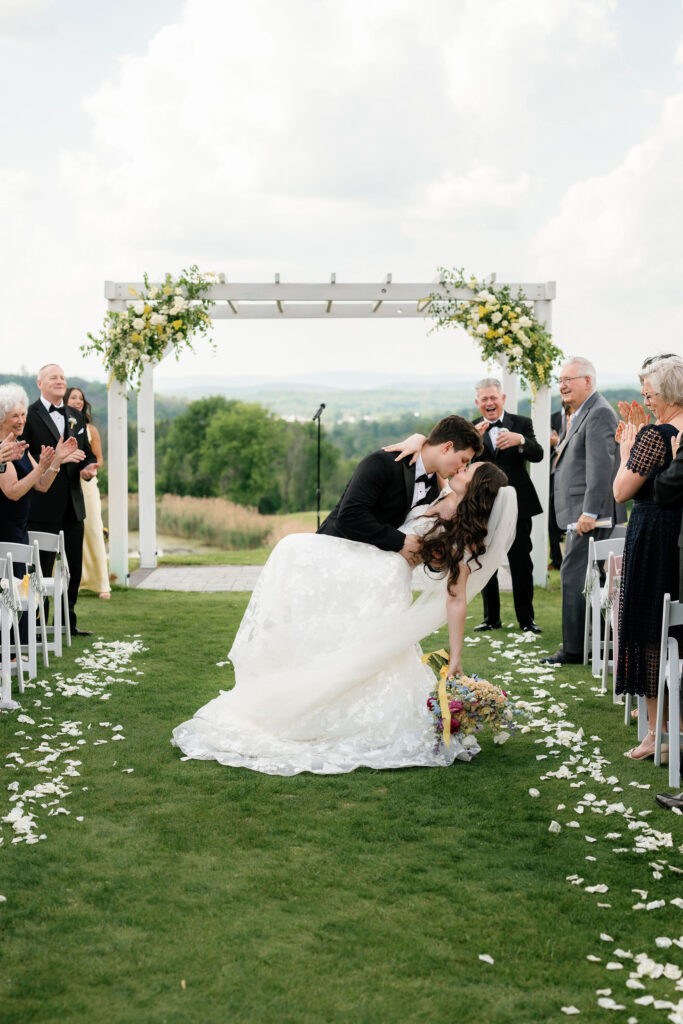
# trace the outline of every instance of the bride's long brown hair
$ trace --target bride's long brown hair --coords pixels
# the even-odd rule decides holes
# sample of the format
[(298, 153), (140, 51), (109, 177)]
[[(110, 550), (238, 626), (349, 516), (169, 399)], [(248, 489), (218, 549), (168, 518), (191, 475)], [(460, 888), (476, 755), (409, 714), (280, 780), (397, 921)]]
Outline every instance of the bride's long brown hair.
[(493, 463), (483, 462), (477, 469), (452, 518), (448, 519), (435, 518), (434, 524), (423, 538), (422, 557), (429, 566), (448, 574), (448, 589), (451, 594), (460, 574), (460, 567), (467, 550), (469, 554), (468, 561), (475, 561), (480, 568), (479, 558), (486, 550), (484, 543), (488, 528), (488, 522), (494, 502), (500, 488), (508, 483), (507, 475)]

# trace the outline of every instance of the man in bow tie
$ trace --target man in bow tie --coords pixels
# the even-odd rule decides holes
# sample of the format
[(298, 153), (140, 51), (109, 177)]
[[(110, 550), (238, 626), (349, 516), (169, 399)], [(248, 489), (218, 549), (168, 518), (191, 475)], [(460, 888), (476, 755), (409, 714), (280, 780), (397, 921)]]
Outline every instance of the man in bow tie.
[[(88, 479), (95, 475), (97, 459), (90, 447), (81, 412), (63, 404), (67, 385), (63, 369), (55, 364), (47, 364), (40, 369), (37, 382), (40, 393), (39, 399), (29, 406), (23, 437), (28, 443), (31, 454), (40, 453), (42, 445), (54, 446), (60, 437), (75, 437), (82, 456), (79, 463), (62, 465), (52, 486), (45, 494), (32, 491), (29, 530), (56, 534), (64, 530), (65, 550), (70, 572), (68, 598), (71, 633), (77, 635), (90, 635), (88, 631), (77, 629), (75, 608), (82, 571), (82, 556), (85, 510), (80, 478)], [(54, 553), (41, 552), (41, 566), (44, 574), (51, 576), (55, 557)]]
[(438, 476), (449, 477), (467, 464), (482, 448), (478, 433), (471, 423), (458, 415), (443, 418), (433, 429), (428, 438), (421, 437), (420, 449), (414, 461), (397, 461), (393, 451), (379, 450), (368, 455), (359, 463), (340, 500), (320, 527), (318, 533), (367, 543), (384, 550), (398, 552), (413, 566), (420, 562), (421, 538), (414, 534), (404, 534), (398, 529), (412, 508), (435, 501), (440, 491)]
[[(494, 378), (485, 378), (477, 383), (475, 402), (482, 416), (473, 422), (483, 439), (483, 451), (475, 461), (494, 461), (506, 474), (517, 495), (518, 505), (518, 517), (515, 539), (508, 553), (508, 560), (512, 582), (515, 612), (521, 629), (539, 634), (541, 630), (534, 620), (531, 518), (543, 511), (527, 469), (528, 462), (540, 462), (543, 457), (543, 449), (536, 439), (531, 418), (509, 413), (505, 410), (505, 395), (498, 380)], [(480, 631), (501, 628), (498, 576), (496, 572), (483, 589), (484, 621), (474, 629)]]

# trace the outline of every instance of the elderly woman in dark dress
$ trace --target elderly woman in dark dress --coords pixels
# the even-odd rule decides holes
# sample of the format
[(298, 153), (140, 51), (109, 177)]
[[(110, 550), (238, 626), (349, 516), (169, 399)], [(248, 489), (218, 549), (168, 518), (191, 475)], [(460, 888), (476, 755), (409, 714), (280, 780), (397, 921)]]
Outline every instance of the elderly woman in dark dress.
[(633, 508), (627, 530), (623, 559), (619, 611), (619, 650), (617, 668), (616, 692), (645, 696), (647, 705), (648, 731), (642, 742), (625, 754), (631, 759), (638, 760), (653, 757), (657, 702), (657, 692), (663, 596), (668, 592), (674, 600), (678, 599), (678, 538), (681, 526), (681, 509), (662, 509), (654, 500), (654, 480), (672, 462), (672, 443), (683, 427), (683, 362), (677, 358), (666, 358), (650, 364), (640, 374), (642, 398), (657, 422), (638, 427), (635, 423), (620, 422), (617, 435), (621, 451), (621, 465), (613, 484), (615, 500), (622, 502), (633, 499)]
[[(39, 461), (35, 462), (23, 442), (16, 442), (23, 432), (28, 406), (28, 398), (23, 388), (15, 384), (0, 385), (0, 441), (6, 448), (13, 443), (15, 459), (4, 464), (4, 471), (0, 473), (0, 557), (2, 557), (2, 541), (24, 544), (28, 542), (27, 526), (29, 517), (31, 489), (45, 492), (50, 488), (62, 464), (71, 461), (73, 452), (77, 449), (76, 438), (61, 439), (55, 448), (43, 446)], [(24, 565), (15, 565), (15, 575), (21, 578), (24, 574)]]

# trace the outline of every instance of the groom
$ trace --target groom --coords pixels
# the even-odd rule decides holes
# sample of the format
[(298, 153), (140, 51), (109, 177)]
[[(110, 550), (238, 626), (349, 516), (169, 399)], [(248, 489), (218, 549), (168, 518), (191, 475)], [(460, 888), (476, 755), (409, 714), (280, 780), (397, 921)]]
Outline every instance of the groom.
[(437, 498), (440, 488), (437, 476), (450, 477), (483, 450), (480, 434), (470, 422), (457, 415), (451, 415), (439, 421), (425, 441), (415, 463), (408, 466), (408, 459), (397, 463), (395, 453), (378, 450), (361, 460), (339, 501), (317, 532), (323, 534), (371, 544), (383, 550), (398, 552), (413, 566), (420, 562), (421, 538), (414, 534), (404, 534), (398, 530), (412, 507), (433, 502)]

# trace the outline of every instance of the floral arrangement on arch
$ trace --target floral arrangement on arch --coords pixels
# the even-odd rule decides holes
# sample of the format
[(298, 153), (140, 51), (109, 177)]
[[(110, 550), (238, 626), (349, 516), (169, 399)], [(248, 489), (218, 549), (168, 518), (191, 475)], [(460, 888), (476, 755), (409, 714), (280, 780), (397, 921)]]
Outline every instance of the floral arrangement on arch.
[[(429, 315), (436, 320), (433, 330), (460, 324), (479, 344), (485, 361), (503, 361), (511, 372), (517, 373), (522, 381), (529, 386), (533, 395), (540, 387), (550, 384), (552, 371), (562, 356), (562, 352), (553, 342), (550, 334), (534, 315), (533, 304), (520, 289), (516, 296), (512, 296), (508, 285), (485, 284), (473, 276), (466, 280), (463, 269), (448, 270), (443, 267), (439, 269), (447, 296), (432, 294), (426, 302), (430, 305)], [(458, 299), (451, 293), (461, 288), (470, 288), (474, 293), (473, 299)]]
[(110, 375), (110, 385), (113, 380), (139, 387), (141, 374), (146, 364), (158, 362), (171, 345), (177, 358), (183, 348), (193, 349), (193, 337), (197, 334), (207, 334), (211, 323), (210, 310), (213, 304), (205, 294), (215, 282), (216, 274), (202, 275), (195, 264), (175, 278), (167, 273), (162, 286), (150, 285), (147, 273), (143, 275), (144, 289), (140, 292), (130, 287), (131, 298), (125, 312), (107, 311), (100, 335), (88, 334), (91, 343), (80, 346), (84, 355), (96, 352), (103, 356), (104, 364)]

